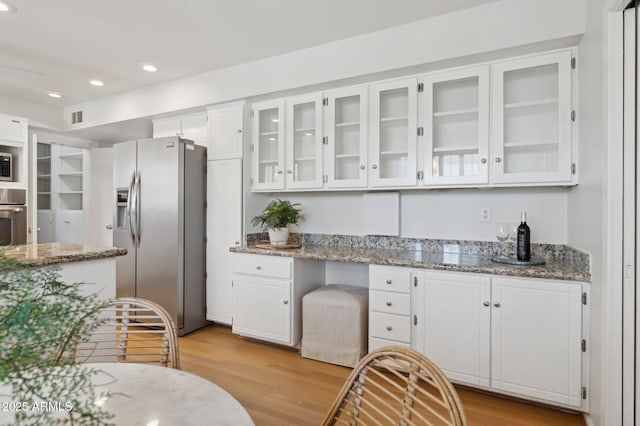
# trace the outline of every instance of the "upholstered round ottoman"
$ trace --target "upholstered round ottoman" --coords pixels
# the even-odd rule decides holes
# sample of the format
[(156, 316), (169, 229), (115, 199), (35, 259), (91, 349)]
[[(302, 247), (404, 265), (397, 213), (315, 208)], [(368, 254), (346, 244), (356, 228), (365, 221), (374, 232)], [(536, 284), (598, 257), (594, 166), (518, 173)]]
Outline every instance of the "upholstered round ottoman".
[(367, 353), (368, 321), (368, 289), (360, 287), (338, 284), (328, 284), (313, 291), (303, 296), (302, 311), (302, 333), (301, 356), (329, 363), (352, 367)]

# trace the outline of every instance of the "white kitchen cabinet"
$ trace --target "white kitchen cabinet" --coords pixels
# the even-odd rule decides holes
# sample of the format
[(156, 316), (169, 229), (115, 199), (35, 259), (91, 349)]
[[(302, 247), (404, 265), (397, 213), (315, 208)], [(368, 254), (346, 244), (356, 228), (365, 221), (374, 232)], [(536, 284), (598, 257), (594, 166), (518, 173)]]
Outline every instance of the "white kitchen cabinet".
[(574, 408), (584, 408), (582, 393), (583, 379), (582, 375), (583, 289), (581, 283), (505, 277), (491, 277), (469, 274), (442, 272), (425, 272), (415, 271), (415, 288), (411, 297), (415, 299), (415, 347), (440, 366), (451, 380), (510, 394)]
[(27, 140), (28, 124), (28, 120), (24, 118), (4, 114), (0, 114), (0, 144), (4, 144), (6, 142), (13, 142), (20, 146), (24, 146)]
[(153, 138), (175, 136), (179, 136), (182, 138), (192, 140), (196, 145), (208, 146), (208, 138), (207, 113), (205, 112), (191, 114), (153, 120)]
[(55, 237), (54, 233), (55, 229), (55, 211), (51, 210), (37, 210), (37, 243), (48, 243), (53, 242)]
[(371, 265), (369, 269), (369, 352), (383, 346), (396, 345), (407, 347), (411, 347), (411, 301), (410, 297), (411, 270), (406, 268), (399, 268), (375, 265)]
[(252, 109), (252, 142), (251, 146), (252, 156), (252, 190), (283, 190), (285, 186), (284, 172), (285, 168), (285, 106), (284, 99), (253, 104)]
[(208, 160), (221, 160), (239, 158), (243, 158), (244, 116), (244, 102), (235, 102), (230, 104), (226, 104), (208, 108), (208, 143), (207, 156)]
[(492, 166), (494, 183), (518, 183), (571, 182), (574, 170), (572, 163), (571, 51), (562, 51), (492, 64)]
[(416, 173), (417, 167), (417, 78), (412, 78), (402, 79), (377, 83), (370, 85), (370, 99), (371, 117), (370, 128), (371, 134), (370, 147), (370, 184), (374, 187), (415, 186), (417, 179)]
[(453, 71), (424, 75), (420, 79), (425, 91), (420, 95), (421, 117), (424, 133), (421, 139), (424, 146), (424, 185), (469, 184), (481, 184), (488, 183), (489, 127), (489, 66), (480, 66)]
[(67, 243), (81, 244), (86, 242), (87, 229), (86, 216), (82, 210), (57, 210), (54, 215), (54, 241), (58, 242)]
[(286, 101), (286, 134), (285, 138), (286, 162), (286, 189), (306, 189), (321, 188), (323, 184), (323, 147), (322, 96), (320, 92), (288, 99)]
[(466, 274), (427, 272), (417, 272), (415, 276), (414, 296), (416, 304), (416, 349), (423, 353), (439, 366), (450, 379), (463, 383), (490, 387), (490, 317), (491, 313), (490, 302), (491, 298), (490, 277)]
[(367, 162), (368, 110), (368, 93), (366, 85), (335, 90), (323, 93), (326, 99), (325, 132), (327, 139), (326, 173), (327, 177), (327, 188), (361, 188), (367, 186)]
[(302, 296), (325, 283), (324, 262), (289, 258), (284, 257), (234, 253), (233, 258), (233, 282), (234, 310), (232, 331), (237, 334), (290, 346), (297, 346), (301, 338), (302, 324)]
[(582, 383), (582, 288), (581, 284), (553, 281), (496, 277), (492, 279), (492, 324), (491, 328), (492, 366), (491, 388), (580, 408), (582, 401), (581, 391)]
[(242, 220), (243, 216), (242, 211), (242, 159), (236, 159), (209, 161), (207, 165), (207, 268), (207, 312), (206, 316), (208, 320), (231, 325), (233, 317), (233, 281), (232, 254), (228, 247), (241, 245), (243, 239)]

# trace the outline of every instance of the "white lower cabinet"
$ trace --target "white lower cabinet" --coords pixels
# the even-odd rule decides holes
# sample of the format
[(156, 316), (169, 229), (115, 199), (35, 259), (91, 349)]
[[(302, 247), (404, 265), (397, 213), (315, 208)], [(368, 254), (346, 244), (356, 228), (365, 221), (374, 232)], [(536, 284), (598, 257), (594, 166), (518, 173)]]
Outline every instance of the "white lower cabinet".
[(411, 279), (411, 270), (406, 268), (399, 268), (371, 265), (369, 272), (369, 352), (383, 346), (397, 345), (407, 347), (411, 347), (411, 303), (410, 299)]
[(302, 296), (312, 290), (325, 284), (324, 262), (273, 256), (234, 253), (233, 258), (233, 281), (234, 307), (232, 331), (237, 334), (290, 346), (297, 346), (301, 338), (302, 324)]
[(444, 273), (415, 271), (413, 285), (415, 342), (413, 346), (440, 366), (451, 380), (537, 400), (575, 408), (587, 408), (583, 395), (583, 291), (583, 284), (574, 282), (487, 276), (457, 273)]

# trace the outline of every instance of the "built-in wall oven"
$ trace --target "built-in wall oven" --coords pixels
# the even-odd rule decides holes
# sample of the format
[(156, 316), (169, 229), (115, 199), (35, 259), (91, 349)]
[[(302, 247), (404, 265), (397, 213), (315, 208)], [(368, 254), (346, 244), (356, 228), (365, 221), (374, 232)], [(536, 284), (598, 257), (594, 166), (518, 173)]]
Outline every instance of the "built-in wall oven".
[(27, 208), (25, 204), (26, 198), (26, 191), (19, 189), (0, 189), (0, 246), (26, 244), (27, 234)]

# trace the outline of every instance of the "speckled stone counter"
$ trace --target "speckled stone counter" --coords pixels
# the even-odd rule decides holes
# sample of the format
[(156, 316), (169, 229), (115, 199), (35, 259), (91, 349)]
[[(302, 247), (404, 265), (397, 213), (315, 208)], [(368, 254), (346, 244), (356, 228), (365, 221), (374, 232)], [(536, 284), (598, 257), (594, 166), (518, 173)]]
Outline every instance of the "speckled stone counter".
[(125, 249), (110, 247), (99, 247), (79, 244), (57, 243), (42, 243), (5, 247), (4, 254), (9, 257), (19, 261), (24, 267), (39, 267), (107, 258), (125, 255), (128, 253)]
[(545, 264), (540, 266), (514, 266), (492, 262), (489, 258), (497, 252), (493, 249), (493, 243), (473, 242), (459, 242), (449, 241), (445, 244), (435, 244), (432, 239), (428, 244), (416, 244), (400, 247), (396, 244), (387, 249), (377, 246), (322, 244), (323, 245), (306, 244), (303, 237), (301, 249), (266, 249), (258, 248), (253, 245), (229, 248), (231, 252), (291, 257), (305, 259), (373, 264), (486, 274), (590, 282), (591, 278), (589, 267), (588, 256), (578, 252), (574, 252), (569, 248), (563, 249), (564, 246), (553, 246), (553, 250), (545, 245), (537, 245), (535, 253), (544, 254)]

